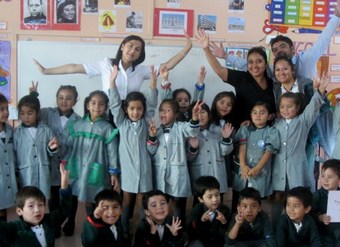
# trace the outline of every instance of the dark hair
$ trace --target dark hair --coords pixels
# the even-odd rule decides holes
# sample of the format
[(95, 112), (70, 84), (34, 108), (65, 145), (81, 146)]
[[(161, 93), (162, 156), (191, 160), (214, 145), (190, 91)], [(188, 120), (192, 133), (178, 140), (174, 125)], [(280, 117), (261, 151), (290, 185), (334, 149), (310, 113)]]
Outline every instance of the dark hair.
[(180, 88), (175, 90), (172, 92), (172, 98), (176, 100), (177, 95), (180, 93), (185, 93), (187, 94), (189, 98), (189, 103), (191, 100), (191, 95), (188, 90), (187, 90), (184, 88)]
[(154, 190), (150, 191), (144, 194), (142, 198), (142, 204), (144, 209), (147, 210), (148, 208), (148, 203), (150, 198), (154, 196), (163, 196), (165, 198), (166, 202), (169, 202), (169, 199), (165, 193), (160, 190)]
[(95, 206), (97, 207), (102, 200), (113, 201), (118, 202), (121, 207), (122, 205), (122, 199), (119, 193), (116, 191), (112, 189), (105, 189), (101, 191), (95, 196)]
[(17, 192), (16, 197), (15, 203), (17, 208), (23, 209), (24, 206), (27, 199), (31, 198), (41, 201), (45, 204), (46, 202), (46, 198), (42, 191), (38, 188), (33, 186), (26, 186), (22, 188)]
[(323, 165), (322, 166), (322, 171), (325, 171), (327, 169), (331, 169), (338, 177), (340, 180), (340, 160), (336, 159), (330, 159), (326, 161), (325, 161)]
[(242, 200), (247, 199), (252, 199), (258, 202), (259, 205), (261, 205), (261, 196), (258, 190), (255, 189), (251, 187), (247, 187), (243, 189), (239, 192), (239, 197), (238, 204), (240, 204)]
[(236, 98), (234, 93), (231, 91), (223, 91), (219, 93), (214, 97), (211, 107), (211, 119), (214, 124), (219, 125), (220, 118), (221, 119), (223, 119), (228, 122), (232, 122), (233, 117), (233, 108), (232, 110), (230, 114), (221, 118), (218, 114), (217, 109), (217, 102), (221, 100), (222, 98), (227, 97), (231, 99), (232, 109), (235, 105), (235, 102)]
[(292, 41), (289, 37), (281, 35), (280, 35), (276, 36), (277, 37), (271, 39), (270, 42), (271, 50), (273, 46), (273, 45), (278, 42), (281, 41), (282, 41), (286, 43), (291, 47), (293, 47), (294, 46)]
[(180, 109), (179, 105), (177, 101), (173, 99), (164, 99), (161, 103), (159, 107), (159, 111), (164, 104), (169, 104), (176, 115), (178, 115), (180, 113)]
[(88, 109), (87, 110), (87, 106), (88, 104), (95, 95), (98, 95), (104, 98), (105, 103), (106, 107), (105, 109), (107, 109), (109, 101), (109, 100), (108, 96), (103, 92), (105, 91), (97, 90), (92, 92), (89, 94), (90, 95), (86, 97), (84, 101), (84, 116), (89, 115), (90, 115), (90, 113)]
[(300, 186), (290, 189), (287, 193), (286, 199), (285, 202), (285, 206), (288, 198), (291, 197), (295, 197), (301, 201), (304, 207), (305, 208), (312, 205), (313, 196), (310, 190), (304, 187)]
[(194, 192), (195, 196), (202, 198), (204, 194), (207, 190), (215, 189), (220, 190), (220, 184), (216, 178), (212, 176), (202, 176), (198, 178), (197, 178), (194, 183)]
[(8, 101), (6, 97), (1, 93), (0, 94), (0, 103), (7, 103), (8, 105)]
[[(143, 118), (146, 110), (146, 99), (143, 93), (135, 91), (134, 92), (130, 92), (126, 97), (125, 102), (124, 100), (124, 105), (123, 107), (125, 111), (126, 111), (128, 107), (130, 102), (133, 101), (140, 101), (142, 103), (143, 107), (143, 114), (142, 116)], [(127, 116), (127, 111), (126, 114)]]
[(75, 101), (77, 101), (78, 97), (78, 93), (76, 87), (71, 85), (61, 85), (57, 91), (56, 96), (57, 98), (58, 96), (60, 92), (60, 91), (64, 90), (68, 90), (72, 91)]
[(268, 63), (267, 59), (267, 55), (264, 47), (260, 46), (256, 46), (258, 47), (253, 47), (248, 51), (247, 58), (248, 61), (249, 56), (254, 53), (256, 53), (263, 57), (264, 60), (266, 64)]
[(258, 101), (253, 105), (252, 109), (256, 106), (261, 106), (265, 107), (269, 114), (271, 110), (271, 106), (266, 102), (262, 101)]
[[(203, 103), (201, 106), (201, 110), (203, 110), (207, 112), (208, 116), (208, 121), (207, 125), (209, 126), (211, 123), (212, 116), (211, 111), (209, 107), (206, 103)], [(192, 112), (192, 110), (194, 107), (197, 101), (193, 101), (195, 102), (192, 102), (189, 108), (189, 111)]]
[(122, 41), (117, 51), (116, 56), (115, 58), (111, 60), (112, 67), (114, 65), (119, 65), (119, 62), (122, 58), (122, 51), (121, 49), (123, 45), (132, 40), (136, 40), (141, 42), (142, 45), (141, 50), (140, 56), (134, 61), (132, 63), (132, 69), (134, 72), (135, 66), (136, 66), (142, 63), (145, 59), (145, 42), (140, 36), (134, 35), (129, 35)]
[(32, 109), (38, 114), (40, 110), (40, 102), (38, 98), (34, 96), (30, 95), (27, 95), (23, 97), (19, 100), (18, 107), (19, 112), (23, 106), (24, 106), (28, 107)]
[(298, 109), (298, 114), (301, 114), (303, 111), (306, 105), (305, 97), (304, 94), (300, 93), (287, 92), (283, 94), (282, 94), (279, 100), (279, 108), (281, 103), (282, 98), (286, 98), (293, 99), (294, 103), (295, 103), (299, 110)]
[(275, 70), (277, 62), (282, 61), (286, 61), (289, 65), (291, 68), (293, 75), (294, 80), (296, 77), (295, 71), (295, 67), (293, 63), (291, 58), (285, 55), (281, 55), (277, 57), (274, 60), (273, 68), (274, 74), (275, 79), (277, 79), (275, 75)]

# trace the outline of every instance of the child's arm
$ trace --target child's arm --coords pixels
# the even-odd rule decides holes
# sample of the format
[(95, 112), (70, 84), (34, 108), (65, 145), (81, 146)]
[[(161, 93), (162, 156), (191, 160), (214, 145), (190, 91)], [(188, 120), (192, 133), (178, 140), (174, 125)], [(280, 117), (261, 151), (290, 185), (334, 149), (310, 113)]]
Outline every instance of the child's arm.
[(109, 133), (110, 133), (109, 137), (107, 137), (106, 152), (108, 156), (108, 160), (109, 164), (108, 171), (110, 175), (111, 183), (111, 187), (112, 185), (113, 189), (119, 192), (120, 190), (119, 176), (121, 172), (118, 163), (118, 135), (118, 129), (115, 129), (111, 128)]
[(115, 123), (117, 127), (121, 126), (121, 125), (125, 118), (125, 113), (122, 107), (122, 102), (120, 97), (116, 86), (116, 81), (115, 83), (118, 73), (118, 66), (114, 65), (111, 71), (110, 80), (109, 99), (109, 108), (114, 118)]
[(239, 159), (241, 171), (241, 175), (244, 180), (247, 180), (249, 177), (249, 173), (250, 169), (246, 162), (246, 157), (247, 147), (245, 143), (239, 145)]
[(249, 177), (256, 177), (267, 164), (269, 160), (270, 160), (272, 156), (272, 152), (269, 151), (265, 151), (262, 156), (260, 160), (256, 165), (255, 167), (249, 169), (248, 176)]
[(150, 66), (150, 80), (151, 78), (149, 90), (148, 89), (145, 96), (146, 98), (146, 102), (145, 117), (147, 118), (154, 117), (155, 115), (155, 111), (157, 107), (158, 99), (157, 80), (157, 72), (154, 68), (154, 66)]
[(235, 222), (233, 226), (232, 226), (227, 234), (228, 238), (231, 240), (235, 240), (237, 237), (240, 229), (242, 225), (244, 220), (243, 211), (238, 206), (238, 212), (235, 216)]
[(194, 93), (193, 102), (198, 101), (196, 100), (201, 100), (201, 102), (204, 98), (205, 88), (205, 84), (204, 82), (206, 75), (207, 72), (204, 66), (201, 66), (200, 70), (199, 70), (197, 82), (195, 85), (195, 89)]
[(234, 130), (234, 128), (231, 123), (226, 123), (221, 129), (221, 136), (220, 147), (221, 153), (224, 157), (225, 156), (231, 153), (233, 149), (233, 141), (231, 137), (232, 134)]
[(161, 86), (161, 100), (163, 101), (165, 99), (171, 99), (172, 97), (172, 91), (171, 84), (168, 79), (169, 72), (168, 71), (166, 67), (165, 66), (161, 68), (160, 67), (159, 73), (162, 79)]
[(157, 138), (157, 132), (156, 123), (154, 119), (149, 119), (149, 136), (147, 142), (147, 148), (148, 152), (150, 155), (154, 155), (155, 154), (159, 144), (159, 142)]

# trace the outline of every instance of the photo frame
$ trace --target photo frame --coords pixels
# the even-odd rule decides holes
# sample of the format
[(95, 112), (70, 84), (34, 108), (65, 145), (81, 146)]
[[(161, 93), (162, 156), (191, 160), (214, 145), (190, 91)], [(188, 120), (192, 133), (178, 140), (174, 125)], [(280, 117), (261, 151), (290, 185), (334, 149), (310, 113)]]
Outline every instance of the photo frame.
[[(80, 30), (81, 10), (81, 0), (51, 0), (53, 1), (52, 16), (52, 20), (51, 29), (54, 30), (67, 30), (78, 31)], [(62, 11), (65, 10), (65, 12)]]
[(177, 37), (184, 37), (184, 29), (187, 33), (191, 38), (193, 35), (193, 29), (194, 27), (193, 22), (194, 10), (178, 9), (156, 8), (154, 12), (155, 16), (154, 21), (154, 36)]
[(20, 5), (20, 25), (21, 29), (32, 30), (49, 30), (50, 28), (51, 21), (50, 14), (50, 0), (42, 0), (40, 3), (40, 0), (21, 0)]

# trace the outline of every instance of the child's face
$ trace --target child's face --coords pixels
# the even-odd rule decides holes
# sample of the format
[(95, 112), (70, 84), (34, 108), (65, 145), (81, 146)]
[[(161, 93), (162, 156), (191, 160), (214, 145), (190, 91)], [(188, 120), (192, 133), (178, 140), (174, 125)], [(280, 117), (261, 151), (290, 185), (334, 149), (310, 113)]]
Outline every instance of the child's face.
[(102, 206), (103, 212), (101, 218), (106, 224), (113, 225), (118, 221), (122, 212), (122, 209), (120, 204), (116, 201), (103, 200)]
[(8, 119), (9, 115), (8, 104), (5, 102), (1, 103), (0, 104), (0, 123), (6, 123)]
[(258, 128), (262, 128), (266, 126), (268, 121), (270, 117), (268, 110), (267, 111), (266, 107), (259, 105), (255, 106), (254, 106), (251, 112), (251, 118), (254, 125)]
[(98, 118), (103, 116), (106, 110), (106, 106), (107, 107), (105, 99), (100, 95), (96, 94), (97, 95), (94, 95), (88, 103), (87, 105), (87, 109), (89, 110), (92, 122)]
[(205, 129), (207, 127), (209, 120), (209, 116), (208, 112), (202, 109), (203, 110), (200, 110), (199, 114), (199, 118), (200, 126)]
[(171, 105), (167, 103), (163, 103), (165, 104), (162, 104), (159, 111), (159, 115), (161, 124), (162, 124), (167, 127), (171, 125), (176, 119), (176, 115)]
[(180, 111), (183, 112), (187, 112), (189, 108), (190, 100), (188, 95), (184, 92), (181, 92), (176, 95), (176, 99), (175, 99), (178, 103), (180, 107)]
[(282, 118), (287, 119), (292, 119), (297, 116), (299, 111), (298, 107), (294, 101), (294, 99), (290, 98), (282, 97), (284, 98), (281, 98), (279, 110), (282, 117)]
[(238, 206), (238, 213), (242, 215), (246, 221), (250, 223), (255, 221), (256, 218), (258, 214), (261, 210), (260, 204), (255, 200), (251, 198), (246, 198), (241, 200)]
[(233, 106), (232, 103), (231, 98), (229, 97), (224, 97), (222, 98), (216, 102), (216, 110), (219, 116), (220, 117), (222, 118), (230, 114), (231, 111)]
[(128, 116), (131, 121), (136, 122), (140, 120), (143, 117), (144, 109), (142, 102), (138, 100), (134, 101), (130, 101), (126, 110)]
[(34, 109), (24, 105), (24, 106), (21, 107), (19, 111), (19, 117), (23, 124), (25, 124), (27, 126), (34, 126), (36, 124), (37, 120), (37, 113)]
[(289, 197), (287, 198), (286, 207), (286, 212), (289, 218), (296, 223), (301, 223), (303, 219), (304, 216), (309, 212), (311, 208), (310, 206), (306, 207), (303, 204), (301, 200), (296, 197)]
[(76, 100), (73, 91), (69, 89), (62, 89), (64, 90), (60, 90), (57, 97), (57, 106), (61, 113), (63, 114), (67, 114), (71, 112), (73, 107), (76, 103)]
[(340, 179), (333, 170), (334, 169), (329, 168), (325, 170), (322, 170), (322, 178), (321, 183), (322, 181), (322, 187), (326, 190), (337, 190), (340, 185)]
[(40, 224), (40, 223), (43, 218), (45, 214), (45, 205), (43, 201), (35, 199), (36, 198), (28, 198), (25, 202), (24, 206), (21, 210), (21, 208), (17, 208), (16, 210), (18, 215), (22, 217), (24, 221), (35, 226), (36, 225)]
[(150, 197), (148, 201), (148, 209), (146, 210), (145, 211), (146, 216), (150, 217), (152, 220), (158, 224), (163, 224), (164, 221), (167, 216), (168, 216), (169, 212), (169, 207), (165, 197), (161, 195), (157, 195)]
[(210, 189), (206, 190), (202, 197), (200, 197), (198, 198), (200, 202), (204, 204), (209, 210), (214, 211), (218, 208), (221, 202), (220, 193), (221, 192), (217, 189)]

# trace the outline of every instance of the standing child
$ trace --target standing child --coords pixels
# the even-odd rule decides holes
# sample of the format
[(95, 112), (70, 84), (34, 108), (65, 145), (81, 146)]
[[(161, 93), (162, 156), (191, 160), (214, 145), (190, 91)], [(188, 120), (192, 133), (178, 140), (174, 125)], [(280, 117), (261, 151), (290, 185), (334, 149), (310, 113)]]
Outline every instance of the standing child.
[(62, 164), (60, 165), (61, 181), (60, 198), (61, 196), (60, 206), (58, 210), (45, 214), (46, 206), (46, 198), (43, 192), (39, 189), (33, 186), (26, 186), (20, 189), (16, 196), (16, 212), (21, 219), (11, 222), (0, 222), (0, 246), (9, 246), (24, 247), (28, 246), (33, 247), (39, 247), (43, 246), (48, 247), (55, 247), (55, 227), (60, 225), (60, 218), (65, 218), (70, 207), (72, 191), (68, 185), (68, 173)]
[(87, 247), (108, 246), (123, 247), (123, 236), (122, 227), (119, 219), (122, 212), (122, 201), (119, 192), (111, 189), (104, 189), (95, 196), (96, 207), (93, 214), (88, 216), (86, 220), (83, 224), (83, 228), (81, 236), (83, 246)]
[(169, 217), (169, 210), (168, 199), (165, 193), (159, 190), (153, 190), (143, 195), (142, 203), (146, 217), (142, 219), (138, 226), (135, 236), (135, 240), (134, 247), (160, 246), (169, 247), (180, 247), (184, 246), (184, 240), (181, 231), (182, 227), (181, 222), (178, 217)]
[(176, 122), (176, 119), (180, 111), (178, 103), (174, 100), (170, 99), (164, 99), (160, 105), (159, 112), (161, 127), (157, 130), (154, 122), (150, 123), (149, 134), (149, 138), (147, 148), (152, 157), (155, 188), (160, 190), (171, 196), (175, 211), (175, 216), (179, 216), (183, 223), (185, 221), (186, 197), (191, 196), (191, 187), (187, 163), (185, 141), (188, 137), (194, 137), (198, 135), (199, 131), (199, 126), (198, 115), (203, 102), (197, 102), (193, 108), (192, 113), (192, 119), (188, 122)]
[(230, 211), (228, 207), (221, 203), (220, 189), (220, 185), (217, 179), (212, 176), (200, 176), (195, 182), (194, 187), (196, 197), (197, 195), (200, 202), (193, 208), (190, 214), (188, 227), (187, 229), (190, 242), (189, 247), (202, 246), (207, 246), (222, 247), (225, 243), (225, 234), (230, 218)]
[(1, 196), (0, 205), (0, 221), (7, 221), (7, 214), (6, 209), (14, 206), (15, 202), (15, 195), (17, 191), (17, 186), (15, 172), (15, 157), (13, 149), (13, 130), (11, 126), (7, 123), (9, 115), (8, 105), (8, 101), (6, 97), (0, 93), (0, 151), (1, 155), (0, 164), (0, 192)]
[(14, 147), (17, 161), (20, 184), (23, 186), (34, 186), (39, 188), (44, 194), (46, 198), (50, 198), (50, 156), (55, 155), (58, 150), (58, 142), (51, 130), (48, 126), (41, 122), (40, 122), (38, 118), (40, 110), (40, 102), (35, 96), (27, 95), (20, 99), (18, 104), (19, 118), (21, 120), (21, 124), (14, 130)]
[(152, 174), (151, 159), (147, 151), (147, 147), (146, 143), (148, 138), (148, 118), (153, 117), (157, 104), (157, 100), (158, 92), (156, 87), (157, 83), (157, 76), (153, 66), (150, 67), (151, 81), (147, 97), (139, 92), (132, 92), (127, 95), (122, 108), (122, 101), (118, 93), (116, 85), (116, 79), (118, 72), (117, 66), (113, 66), (111, 77), (111, 87), (109, 92), (110, 98), (110, 109), (115, 120), (115, 123), (119, 130), (120, 135), (119, 148), (119, 162), (121, 165), (121, 181), (123, 193), (123, 208), (122, 221), (125, 238), (128, 238), (129, 230), (129, 212), (133, 212), (134, 203), (137, 195), (141, 201), (141, 194), (151, 190), (152, 188), (152, 180), (149, 176)]
[(118, 167), (117, 154), (118, 143), (117, 136), (118, 130), (113, 128), (111, 124), (106, 121), (105, 115), (108, 105), (108, 96), (102, 91), (94, 91), (84, 100), (85, 110), (85, 114), (84, 118), (79, 119), (70, 124), (69, 130), (70, 134), (70, 140), (72, 144), (72, 152), (67, 162), (67, 168), (70, 172), (70, 179), (73, 192), (72, 209), (68, 218), (68, 234), (72, 236), (75, 225), (75, 219), (77, 207), (77, 199), (86, 202), (86, 206), (87, 214), (90, 215), (94, 209), (94, 201), (95, 195), (105, 188), (111, 188), (111, 186), (116, 190), (120, 190), (118, 178), (120, 171)]
[(335, 136), (335, 144), (334, 149), (332, 154), (332, 158), (335, 159), (340, 159), (340, 100), (338, 97), (335, 110), (333, 114), (333, 129)]
[(287, 193), (287, 198), (285, 204), (286, 213), (280, 216), (279, 222), (276, 231), (277, 243), (279, 247), (293, 246), (310, 247), (321, 247), (318, 230), (315, 222), (313, 218), (308, 214), (311, 208), (313, 197), (312, 193), (306, 188), (299, 186), (291, 189)]
[(229, 225), (229, 228), (226, 234), (228, 247), (258, 246), (261, 247), (275, 247), (276, 245), (275, 239), (271, 224), (269, 217), (266, 213), (261, 210), (261, 197), (259, 191), (250, 187), (248, 187), (240, 191), (239, 196), (239, 200), (237, 209), (237, 213), (235, 213)]
[(232, 111), (235, 104), (235, 95), (233, 92), (229, 91), (222, 91), (215, 96), (212, 103), (211, 107), (212, 123), (216, 125), (222, 125), (226, 123), (230, 123), (234, 125), (233, 115), (233, 111)]
[(331, 223), (331, 217), (327, 214), (328, 192), (331, 191), (340, 191), (340, 160), (332, 159), (326, 161), (322, 166), (322, 172), (321, 181), (322, 187), (318, 190), (313, 193), (312, 213), (317, 223), (319, 229), (320, 237), (321, 241), (325, 247), (340, 247), (340, 223)]

